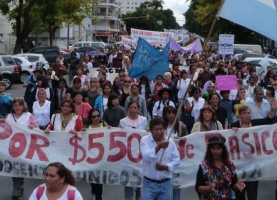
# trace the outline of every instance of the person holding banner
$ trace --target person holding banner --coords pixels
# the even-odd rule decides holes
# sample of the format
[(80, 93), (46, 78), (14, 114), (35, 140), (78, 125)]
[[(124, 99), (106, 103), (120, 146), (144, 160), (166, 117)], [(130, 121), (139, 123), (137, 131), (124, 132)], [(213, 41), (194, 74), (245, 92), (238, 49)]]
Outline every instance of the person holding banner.
[(246, 185), (242, 181), (237, 179), (236, 168), (232, 162), (229, 157), (229, 153), (226, 148), (225, 143), (226, 139), (222, 136), (212, 136), (208, 141), (207, 150), (204, 159), (202, 163), (199, 167), (196, 178), (195, 189), (198, 194), (200, 200), (214, 200), (218, 199), (223, 200), (229, 200), (234, 199), (235, 195), (232, 190), (237, 191), (242, 191)]
[[(100, 111), (96, 109), (91, 109), (89, 112), (89, 118), (88, 122), (84, 124), (84, 128), (82, 128), (82, 131), (86, 131), (86, 129), (97, 128), (103, 128), (104, 126), (104, 124), (101, 120)], [(91, 183), (90, 182), (91, 188), (91, 192), (94, 197), (95, 195), (95, 200), (102, 200), (103, 186), (103, 184)]]
[[(28, 126), (31, 129), (35, 128), (39, 128), (39, 127), (34, 117), (31, 113), (26, 110), (28, 110), (26, 106), (25, 105), (23, 98), (17, 97), (19, 98), (15, 98), (12, 102), (12, 108), (11, 113), (9, 113), (6, 117), (4, 121), (10, 121), (18, 123), (24, 126)], [(19, 197), (23, 195), (24, 190), (23, 185), (24, 187), (24, 178), (16, 177), (14, 177), (12, 178), (13, 182), (13, 195), (12, 200), (18, 200)]]
[(75, 179), (71, 171), (62, 164), (63, 163), (58, 162), (54, 162), (49, 164), (46, 169), (44, 179), (45, 183), (39, 186), (34, 190), (29, 198), (29, 200), (41, 200), (49, 199), (68, 200), (83, 200), (83, 198), (78, 190), (74, 187), (75, 183)]
[[(128, 116), (120, 120), (120, 127), (125, 128), (125, 127), (130, 128), (138, 129), (142, 129), (146, 130), (147, 126), (147, 118), (138, 114), (141, 112), (139, 111), (140, 109), (139, 103), (136, 101), (132, 101), (128, 103)], [(136, 188), (125, 186), (124, 188), (124, 192), (125, 200), (132, 200), (134, 195), (134, 190), (135, 188), (136, 198), (137, 199), (139, 199), (141, 195), (140, 188)]]
[[(265, 125), (272, 124), (275, 113), (277, 106), (276, 100), (274, 100), (271, 105), (270, 111), (268, 112), (267, 117), (263, 118), (255, 119), (251, 120), (251, 108), (245, 105), (242, 106), (238, 109), (240, 120), (235, 122), (231, 124), (231, 127), (236, 131), (240, 128), (247, 128), (255, 126)], [(247, 192), (247, 196), (248, 200), (257, 200), (258, 192), (258, 181), (253, 181), (249, 182), (245, 182), (246, 187), (245, 188), (242, 193), (236, 193), (236, 199), (239, 200), (245, 200), (245, 192)]]
[[(142, 155), (143, 163), (143, 168), (142, 172), (144, 176), (142, 186), (142, 200), (156, 200), (154, 199), (163, 200), (170, 200), (172, 196), (172, 177), (174, 169), (179, 166), (180, 162), (180, 156), (175, 143), (171, 138), (168, 139), (165, 135), (164, 122), (160, 119), (155, 118), (150, 121), (150, 132), (152, 133), (145, 136), (141, 139), (140, 147)], [(163, 155), (163, 150), (165, 152)]]
[(206, 131), (217, 130), (223, 130), (222, 124), (218, 121), (217, 121), (215, 112), (211, 105), (206, 105), (200, 110), (200, 114), (199, 117), (198, 122), (195, 123), (191, 131), (191, 133)]
[(102, 119), (104, 111), (107, 109), (107, 104), (109, 96), (112, 92), (112, 88), (111, 84), (108, 83), (103, 86), (103, 95), (98, 96), (95, 101), (94, 108), (95, 108), (100, 111), (101, 116), (101, 120)]
[(44, 131), (44, 133), (49, 134), (51, 130), (54, 131), (66, 131), (72, 134), (76, 134), (83, 128), (83, 124), (82, 119), (81, 117), (75, 114), (75, 108), (74, 104), (71, 100), (67, 99), (65, 99), (62, 101), (61, 108), (61, 113), (56, 114), (52, 115), (51, 120), (49, 125)]

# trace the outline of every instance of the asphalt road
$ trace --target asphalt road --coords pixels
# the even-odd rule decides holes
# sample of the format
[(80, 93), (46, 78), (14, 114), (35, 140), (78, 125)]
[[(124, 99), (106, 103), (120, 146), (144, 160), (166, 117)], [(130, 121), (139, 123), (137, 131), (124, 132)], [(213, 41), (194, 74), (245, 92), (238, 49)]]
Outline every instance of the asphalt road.
[[(276, 182), (274, 181), (264, 181), (259, 183), (258, 200), (274, 200), (275, 196)], [(117, 186), (107, 185), (109, 186), (104, 186), (103, 199), (106, 200), (124, 200), (124, 190), (123, 186)], [(12, 191), (12, 179), (9, 177), (0, 177), (0, 200), (10, 200)], [(27, 179), (25, 181), (25, 190), (24, 195), (19, 200), (28, 200), (28, 199), (32, 192), (39, 184), (43, 183), (43, 180)], [(82, 182), (78, 182), (77, 187), (83, 196), (84, 200), (93, 200), (90, 192), (90, 184)], [(189, 188), (183, 189), (181, 191), (181, 200), (196, 200), (198, 199), (193, 187)], [(22, 86), (22, 84), (14, 84), (7, 92), (11, 94), (14, 98), (17, 97), (23, 97), (25, 89)]]

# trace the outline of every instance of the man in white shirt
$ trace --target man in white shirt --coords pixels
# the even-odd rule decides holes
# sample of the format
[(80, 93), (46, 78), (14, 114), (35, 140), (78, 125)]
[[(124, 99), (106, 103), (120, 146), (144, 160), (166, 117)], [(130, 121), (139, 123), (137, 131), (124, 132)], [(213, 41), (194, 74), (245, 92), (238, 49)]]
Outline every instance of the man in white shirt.
[(251, 119), (259, 119), (267, 117), (268, 113), (269, 112), (271, 107), (269, 103), (266, 99), (263, 98), (264, 96), (263, 88), (259, 86), (258, 86), (254, 88), (254, 97), (247, 100), (246, 99), (245, 105), (249, 107), (251, 110)]
[[(180, 163), (180, 158), (179, 153), (175, 144), (173, 140), (168, 138), (164, 135), (165, 131), (163, 121), (160, 119), (152, 119), (150, 122), (150, 128), (151, 134), (144, 136), (141, 140), (140, 148), (142, 153), (143, 163), (143, 177), (144, 175), (142, 186), (142, 200), (156, 200), (154, 199), (163, 200), (170, 200), (172, 196), (172, 177), (173, 171)], [(162, 158), (163, 151), (165, 151), (164, 155)]]

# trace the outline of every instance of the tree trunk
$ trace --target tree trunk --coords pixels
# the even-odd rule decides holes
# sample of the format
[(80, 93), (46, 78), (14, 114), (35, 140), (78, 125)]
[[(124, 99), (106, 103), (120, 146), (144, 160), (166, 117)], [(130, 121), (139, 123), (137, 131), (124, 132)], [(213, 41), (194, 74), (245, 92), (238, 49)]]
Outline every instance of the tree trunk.
[(53, 35), (51, 30), (50, 29), (49, 34), (50, 38), (49, 36), (50, 42), (50, 46), (52, 46), (53, 40)]
[(13, 54), (16, 54), (21, 53), (22, 46), (23, 42), (23, 38), (19, 37), (17, 37), (14, 49)]

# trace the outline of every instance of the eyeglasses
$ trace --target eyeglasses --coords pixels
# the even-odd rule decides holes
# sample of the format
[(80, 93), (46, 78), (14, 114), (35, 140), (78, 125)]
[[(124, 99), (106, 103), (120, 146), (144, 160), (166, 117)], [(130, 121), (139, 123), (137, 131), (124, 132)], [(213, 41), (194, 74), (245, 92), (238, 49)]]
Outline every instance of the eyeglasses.
[(92, 115), (91, 118), (93, 118), (93, 119), (97, 117), (98, 118), (100, 118), (100, 115)]
[(63, 107), (67, 107), (68, 108), (72, 106), (65, 104), (61, 106)]
[(131, 81), (123, 81), (126, 83), (131, 83)]

